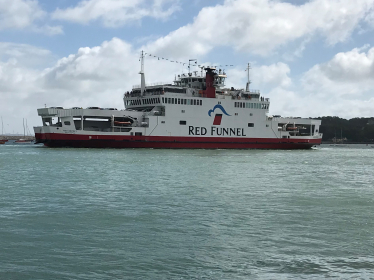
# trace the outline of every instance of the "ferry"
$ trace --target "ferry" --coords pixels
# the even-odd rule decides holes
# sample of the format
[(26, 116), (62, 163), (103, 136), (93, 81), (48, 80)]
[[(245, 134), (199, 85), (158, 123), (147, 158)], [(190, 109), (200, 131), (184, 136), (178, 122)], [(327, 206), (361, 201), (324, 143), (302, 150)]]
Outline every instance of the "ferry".
[(43, 108), (37, 109), (38, 113), (42, 120), (42, 126), (34, 127), (36, 143), (42, 143), (49, 147), (120, 148), (157, 148), (180, 149), (308, 149), (321, 144), (322, 135), (319, 131), (321, 120), (306, 118), (284, 117), (269, 114), (270, 99), (262, 96), (258, 90), (249, 90), (249, 68), (248, 64), (248, 81), (245, 89), (236, 89), (232, 87), (225, 87), (226, 75), (225, 71), (213, 66), (202, 66), (200, 71), (191, 71), (190, 64), (188, 73), (178, 75), (172, 84), (145, 84), (144, 55), (142, 51), (141, 58), (140, 85), (133, 86), (132, 90), (124, 93), (123, 99), (125, 109), (90, 107), (85, 109), (78, 107), (67, 109), (60, 107)]

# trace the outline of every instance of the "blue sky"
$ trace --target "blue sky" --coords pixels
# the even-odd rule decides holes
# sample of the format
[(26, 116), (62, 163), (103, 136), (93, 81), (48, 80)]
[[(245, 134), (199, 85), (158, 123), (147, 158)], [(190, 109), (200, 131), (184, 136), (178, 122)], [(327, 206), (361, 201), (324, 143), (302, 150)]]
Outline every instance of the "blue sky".
[[(0, 115), (4, 118), (5, 132), (22, 132), (22, 118), (26, 118), (30, 127), (41, 123), (35, 109), (45, 106), (83, 107), (94, 106), (123, 108), (122, 93), (139, 83), (139, 53), (142, 49), (149, 53), (172, 60), (185, 61), (192, 58), (198, 59), (199, 64), (228, 64), (235, 66), (225, 68), (228, 75), (227, 86), (245, 87), (246, 77), (245, 67), (249, 61), (252, 66), (251, 75), (252, 89), (259, 89), (265, 97), (271, 97), (270, 114), (309, 117), (335, 115), (346, 118), (374, 117), (374, 0), (320, 0), (298, 1), (250, 0), (204, 1), (150, 0), (0, 0)], [(146, 58), (146, 82), (170, 82), (175, 76), (187, 68), (173, 63)]]

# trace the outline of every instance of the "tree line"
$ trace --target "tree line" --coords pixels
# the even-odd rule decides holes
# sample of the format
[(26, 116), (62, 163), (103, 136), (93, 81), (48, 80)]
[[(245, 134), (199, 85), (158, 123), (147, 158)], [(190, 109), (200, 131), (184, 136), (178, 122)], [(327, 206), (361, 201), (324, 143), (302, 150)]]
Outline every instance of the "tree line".
[(334, 139), (340, 140), (341, 138), (348, 142), (374, 142), (374, 118), (353, 118), (348, 120), (334, 116), (329, 116), (323, 117), (316, 118), (322, 120), (322, 123), (320, 127), (320, 132), (323, 133), (322, 141), (334, 141)]

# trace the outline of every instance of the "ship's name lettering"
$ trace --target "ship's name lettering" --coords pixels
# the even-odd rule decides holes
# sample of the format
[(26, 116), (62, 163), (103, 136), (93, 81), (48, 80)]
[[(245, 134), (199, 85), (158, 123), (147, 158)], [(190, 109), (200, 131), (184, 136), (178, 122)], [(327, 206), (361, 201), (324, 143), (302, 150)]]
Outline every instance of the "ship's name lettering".
[(189, 126), (189, 135), (207, 135), (209, 131), (210, 132), (210, 136), (246, 136), (244, 130), (244, 128), (228, 128), (216, 127), (212, 126), (209, 130), (205, 127), (199, 127)]

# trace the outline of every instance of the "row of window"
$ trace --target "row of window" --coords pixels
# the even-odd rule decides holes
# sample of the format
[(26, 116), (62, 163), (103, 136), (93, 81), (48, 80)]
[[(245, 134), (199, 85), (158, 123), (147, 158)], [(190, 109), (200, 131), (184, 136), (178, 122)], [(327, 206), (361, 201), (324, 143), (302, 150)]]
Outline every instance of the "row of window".
[[(171, 104), (193, 105), (198, 105), (202, 106), (202, 100), (192, 99), (176, 98), (172, 98), (162, 97), (162, 103)], [(270, 104), (260, 103), (238, 102), (237, 102), (235, 102), (233, 107), (240, 108), (262, 109), (268, 109)], [(145, 98), (147, 99), (127, 100), (126, 101), (126, 105), (127, 105), (134, 106), (132, 105), (156, 104), (160, 103), (160, 98)]]
[(259, 109), (269, 109), (269, 104), (261, 103), (257, 103), (241, 102), (235, 102), (234, 107), (240, 108), (244, 108)]
[[(177, 98), (170, 98), (162, 97), (162, 103), (171, 104), (193, 105), (197, 105), (202, 106), (202, 100), (191, 99)], [(142, 105), (147, 104), (156, 104), (160, 103), (160, 98), (146, 98), (146, 99), (126, 100), (125, 103), (126, 106)]]
[(141, 99), (137, 99), (135, 100), (126, 100), (125, 104), (127, 105), (125, 106), (133, 106), (138, 105), (138, 106), (142, 105), (141, 103)]
[(143, 99), (143, 104), (156, 104), (160, 103), (160, 98), (145, 98), (147, 99)]
[(130, 100), (126, 100), (125, 103), (125, 105), (129, 105), (131, 106), (133, 105), (156, 104), (160, 103), (160, 98), (146, 98), (144, 99)]
[(162, 97), (162, 101), (163, 103), (172, 104), (192, 105), (197, 105), (202, 106), (202, 100), (191, 99), (177, 98), (170, 98)]

